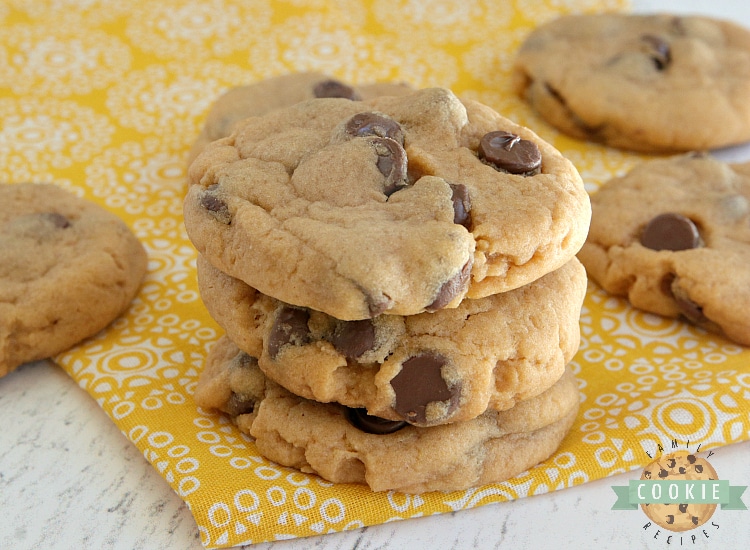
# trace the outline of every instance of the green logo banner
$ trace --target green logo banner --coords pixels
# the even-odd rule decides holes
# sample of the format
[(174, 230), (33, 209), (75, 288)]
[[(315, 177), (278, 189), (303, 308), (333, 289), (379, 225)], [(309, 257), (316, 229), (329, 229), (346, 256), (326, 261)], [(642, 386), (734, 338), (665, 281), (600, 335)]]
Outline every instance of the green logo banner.
[(630, 480), (629, 486), (611, 486), (618, 498), (612, 507), (613, 510), (636, 510), (640, 504), (660, 503), (701, 504), (720, 504), (722, 510), (748, 510), (741, 497), (748, 486), (731, 486), (727, 480)]

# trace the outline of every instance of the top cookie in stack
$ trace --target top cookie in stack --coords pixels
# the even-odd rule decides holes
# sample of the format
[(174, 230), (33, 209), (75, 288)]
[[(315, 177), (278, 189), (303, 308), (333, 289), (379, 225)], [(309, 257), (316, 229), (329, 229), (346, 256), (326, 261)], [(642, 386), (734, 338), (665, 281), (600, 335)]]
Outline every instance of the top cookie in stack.
[(211, 143), (189, 168), (190, 187), (184, 203), (185, 224), (191, 240), (212, 265), (263, 293), (293, 305), (315, 309), (342, 320), (366, 319), (381, 314), (411, 315), (458, 305), (464, 297), (477, 298), (518, 288), (562, 266), (573, 257), (585, 240), (590, 218), (590, 203), (579, 174), (567, 159), (531, 131), (517, 125), (477, 102), (461, 101), (448, 89), (434, 88), (399, 97), (382, 97), (364, 101), (317, 99), (243, 121), (231, 136)]

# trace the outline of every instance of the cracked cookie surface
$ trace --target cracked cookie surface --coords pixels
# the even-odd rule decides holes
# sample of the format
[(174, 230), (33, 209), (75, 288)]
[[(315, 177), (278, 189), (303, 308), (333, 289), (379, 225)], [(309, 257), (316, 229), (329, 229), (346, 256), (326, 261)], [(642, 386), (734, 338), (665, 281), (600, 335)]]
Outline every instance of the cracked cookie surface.
[(366, 101), (315, 99), (242, 122), (231, 136), (214, 142), (190, 165), (190, 187), (184, 203), (185, 224), (192, 243), (218, 269), (287, 304), (315, 309), (342, 320), (359, 320), (382, 314), (410, 315), (455, 306), (466, 296), (475, 298), (518, 288), (565, 264), (583, 244), (590, 219), (590, 203), (579, 174), (567, 159), (531, 131), (517, 125), (480, 103), (459, 100), (449, 89), (431, 88), (399, 97), (380, 97)]
[(471, 421), (423, 428), (380, 420), (336, 404), (324, 404), (298, 397), (265, 377), (254, 358), (241, 351), (226, 337), (222, 337), (210, 350), (206, 366), (196, 387), (195, 398), (200, 407), (222, 411), (229, 415), (241, 431), (254, 438), (259, 453), (270, 460), (309, 473), (314, 473), (331, 482), (368, 484), (375, 491), (394, 490), (413, 493), (437, 490), (458, 490), (508, 479), (548, 458), (558, 447), (574, 422), (579, 407), (579, 395), (576, 381), (570, 369), (548, 390), (505, 411), (489, 411)]
[(541, 26), (529, 35), (517, 53), (515, 75), (517, 92), (545, 119), (559, 130), (577, 138), (642, 152), (677, 152), (717, 148), (750, 140), (750, 66), (750, 31), (731, 22), (700, 16), (617, 14), (568, 15)]
[(643, 163), (623, 176), (609, 181), (592, 195), (593, 216), (588, 239), (578, 255), (591, 277), (610, 293), (628, 298), (635, 307), (668, 317), (680, 317), (710, 331), (720, 333), (741, 344), (750, 345), (750, 322), (746, 313), (750, 307), (750, 164), (728, 164), (706, 155), (682, 155)]
[(56, 186), (47, 184), (0, 184), (0, 248), (2, 255), (0, 262), (0, 375), (4, 375), (23, 363), (50, 357), (69, 348), (102, 329), (122, 313), (134, 297), (145, 274), (147, 258), (143, 246), (122, 220), (98, 205)]
[(341, 321), (319, 312), (290, 306), (268, 296), (223, 273), (198, 256), (198, 277), (200, 292), (210, 314), (240, 348), (258, 359), (261, 370), (271, 379), (298, 395), (321, 402), (337, 402), (350, 407), (366, 409), (373, 416), (425, 426), (468, 420), (490, 409), (504, 410), (547, 389), (559, 379), (578, 348), (580, 335), (578, 321), (586, 287), (586, 272), (575, 258), (559, 269), (519, 289), (479, 299), (466, 299), (456, 308), (410, 316), (383, 315), (367, 320)]

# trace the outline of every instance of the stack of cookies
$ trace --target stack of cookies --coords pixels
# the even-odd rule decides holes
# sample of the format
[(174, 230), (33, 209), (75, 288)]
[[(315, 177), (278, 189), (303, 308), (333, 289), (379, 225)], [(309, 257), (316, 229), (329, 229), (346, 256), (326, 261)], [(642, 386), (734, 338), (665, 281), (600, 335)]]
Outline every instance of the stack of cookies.
[(540, 137), (477, 102), (458, 99), (449, 89), (435, 88), (370, 98), (316, 98), (236, 122), (230, 135), (204, 145), (190, 167), (184, 215), (189, 237), (198, 250), (198, 281), (203, 302), (226, 334), (211, 350), (194, 397), (200, 407), (225, 411), (270, 460), (341, 483), (365, 483), (375, 490), (414, 492), (461, 489), (507, 479), (540, 462), (554, 452), (573, 423), (579, 400), (576, 382), (567, 365), (579, 346), (579, 317), (586, 286), (586, 273), (575, 257), (586, 237), (590, 219), (590, 202), (575, 167)]

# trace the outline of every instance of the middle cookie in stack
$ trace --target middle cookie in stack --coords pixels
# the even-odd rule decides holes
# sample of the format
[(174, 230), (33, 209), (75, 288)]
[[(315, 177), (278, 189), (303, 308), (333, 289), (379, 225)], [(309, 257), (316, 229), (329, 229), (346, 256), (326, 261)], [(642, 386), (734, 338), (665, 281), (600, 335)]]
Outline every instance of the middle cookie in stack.
[[(450, 423), (458, 430), (487, 411), (513, 410), (557, 384), (579, 343), (578, 320), (586, 284), (585, 272), (574, 256), (586, 238), (591, 208), (578, 172), (559, 152), (530, 132), (475, 101), (461, 101), (447, 89), (433, 88), (398, 97), (382, 97), (364, 101), (316, 99), (239, 123), (231, 136), (211, 143), (192, 165), (184, 210), (187, 232), (200, 253), (199, 280), (203, 301), (233, 342), (256, 361), (263, 374), (296, 396), (319, 402), (337, 402), (389, 421), (406, 422), (425, 430)], [(466, 480), (457, 481), (441, 483), (443, 489), (465, 487)]]

